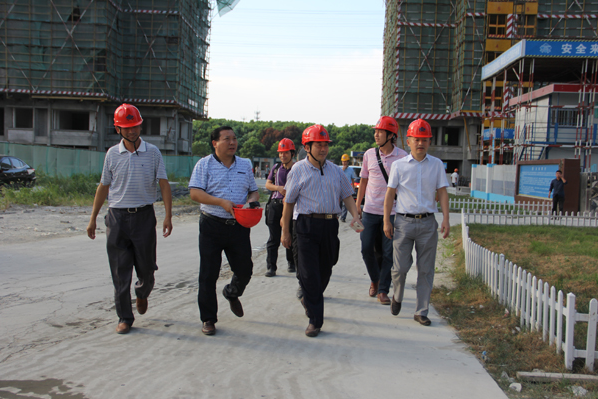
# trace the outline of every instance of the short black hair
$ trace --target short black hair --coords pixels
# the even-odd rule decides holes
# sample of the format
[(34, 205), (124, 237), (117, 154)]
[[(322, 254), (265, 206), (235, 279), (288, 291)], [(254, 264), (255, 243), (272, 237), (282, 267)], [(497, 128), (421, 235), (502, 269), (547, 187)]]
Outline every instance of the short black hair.
[(218, 141), (220, 138), (220, 134), (222, 131), (229, 130), (234, 131), (231, 127), (227, 126), (222, 126), (213, 130), (210, 137), (211, 139), (211, 141)]
[(555, 172), (557, 173), (562, 173), (562, 171), (560, 169)]
[(388, 130), (385, 130), (387, 134), (387, 139), (388, 141), (388, 136), (390, 133), (391, 137), (391, 143), (394, 144), (395, 144), (396, 140), (396, 134)]

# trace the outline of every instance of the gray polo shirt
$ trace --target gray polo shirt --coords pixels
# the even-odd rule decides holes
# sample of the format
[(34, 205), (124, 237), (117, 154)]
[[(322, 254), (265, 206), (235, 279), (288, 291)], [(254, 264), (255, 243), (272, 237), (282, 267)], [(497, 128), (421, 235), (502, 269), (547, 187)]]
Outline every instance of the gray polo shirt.
[(103, 171), (100, 182), (104, 185), (110, 186), (108, 199), (109, 207), (114, 208), (130, 208), (153, 204), (157, 198), (157, 188), (159, 179), (167, 179), (165, 167), (160, 151), (157, 147), (142, 140), (137, 151), (138, 155), (127, 150), (122, 140), (119, 144), (112, 147), (108, 150), (105, 158)]

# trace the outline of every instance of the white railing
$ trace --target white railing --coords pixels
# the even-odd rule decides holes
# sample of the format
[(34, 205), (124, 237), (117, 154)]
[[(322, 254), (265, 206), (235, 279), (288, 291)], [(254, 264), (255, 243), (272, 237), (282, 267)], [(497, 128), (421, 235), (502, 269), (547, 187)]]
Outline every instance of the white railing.
[[(548, 340), (549, 345), (555, 345), (557, 353), (564, 353), (565, 367), (572, 369), (574, 358), (585, 358), (585, 365), (590, 371), (594, 371), (594, 362), (598, 357), (596, 342), (598, 318), (598, 300), (594, 298), (589, 302), (589, 314), (577, 313), (575, 306), (575, 294), (567, 293), (565, 307), (563, 292), (544, 282), (506, 259), (503, 254), (497, 254), (473, 242), (469, 237), (469, 230), (467, 223), (474, 220), (479, 214), (468, 214), (462, 211), (462, 238), (465, 254), (466, 271), (469, 275), (478, 276), (488, 285), (492, 296), (509, 309), (512, 314), (520, 317), (520, 326), (535, 331), (541, 331), (543, 340)], [(574, 329), (576, 321), (588, 323), (587, 330), (586, 349), (576, 349), (574, 345)], [(591, 222), (583, 225), (596, 226), (595, 214)], [(492, 224), (494, 219), (487, 219), (485, 223)], [(528, 218), (528, 224), (533, 224), (533, 219)], [(566, 337), (563, 342), (563, 332)], [(564, 215), (561, 219), (568, 218)]]
[(581, 212), (569, 214), (567, 211), (565, 214), (554, 215), (550, 211), (544, 212), (530, 212), (522, 210), (477, 210), (473, 209), (466, 212), (463, 208), (462, 213), (466, 223), (492, 224), (503, 225), (550, 225), (576, 227), (598, 227), (598, 213), (594, 212)]
[(526, 202), (509, 203), (505, 201), (490, 201), (474, 198), (449, 198), (449, 209), (462, 209), (471, 210), (476, 209), (491, 210), (495, 210), (499, 211), (504, 210), (521, 210), (529, 212), (550, 212), (552, 208), (552, 204), (548, 202), (532, 202), (524, 201)]

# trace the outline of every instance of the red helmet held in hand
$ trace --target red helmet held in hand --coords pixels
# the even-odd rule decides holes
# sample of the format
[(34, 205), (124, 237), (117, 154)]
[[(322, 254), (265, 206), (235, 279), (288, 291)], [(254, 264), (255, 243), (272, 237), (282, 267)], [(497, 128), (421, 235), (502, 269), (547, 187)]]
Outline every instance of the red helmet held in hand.
[(304, 131), (302, 135), (302, 144), (305, 145), (306, 143), (319, 141), (320, 142), (331, 142), (330, 138), (327, 131), (322, 125), (317, 124), (308, 127)]
[(119, 127), (124, 128), (134, 127), (142, 124), (143, 120), (138, 109), (134, 106), (129, 104), (124, 103), (115, 110), (114, 116), (114, 125)]
[(261, 219), (263, 211), (263, 208), (243, 208), (243, 205), (236, 205), (233, 209), (234, 215), (237, 222), (243, 227), (250, 228), (258, 224)]

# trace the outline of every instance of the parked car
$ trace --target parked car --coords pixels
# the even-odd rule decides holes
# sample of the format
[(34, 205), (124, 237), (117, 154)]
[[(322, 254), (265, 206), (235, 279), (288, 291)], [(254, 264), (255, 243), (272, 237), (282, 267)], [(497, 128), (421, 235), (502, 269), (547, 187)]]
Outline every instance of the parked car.
[(0, 155), (0, 185), (4, 185), (34, 187), (36, 180), (35, 169), (31, 168), (29, 165), (17, 157), (4, 155)]
[(359, 188), (361, 167), (359, 166), (348, 166), (348, 168), (354, 169), (354, 173), (356, 177), (354, 180), (353, 186), (354, 190), (353, 198), (355, 198), (356, 200), (358, 190)]

